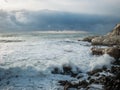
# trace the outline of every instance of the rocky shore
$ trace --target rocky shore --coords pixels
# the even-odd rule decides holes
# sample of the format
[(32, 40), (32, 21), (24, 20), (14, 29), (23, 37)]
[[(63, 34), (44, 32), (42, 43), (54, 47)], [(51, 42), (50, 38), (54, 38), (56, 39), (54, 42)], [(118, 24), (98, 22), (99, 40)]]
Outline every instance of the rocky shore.
[[(117, 24), (113, 30), (110, 32), (106, 34), (108, 35), (100, 36), (92, 36), (84, 38), (83, 41), (86, 41), (91, 42), (92, 45), (94, 45), (92, 49), (91, 47), (92, 54), (95, 55), (99, 55), (108, 54), (113, 57), (117, 60), (120, 58), (120, 24)], [(95, 47), (98, 45), (109, 46), (106, 48), (99, 48)]]
[(100, 36), (90, 36), (83, 39), (83, 41), (87, 41), (92, 43), (92, 45), (100, 45), (113, 46), (113, 45), (120, 46), (120, 24), (117, 24), (113, 30), (110, 32), (106, 34), (108, 35)]
[[(78, 71), (79, 72), (75, 73), (72, 71), (72, 67), (69, 65), (63, 65), (63, 71), (60, 71), (59, 68), (56, 67), (52, 72), (54, 74), (70, 75), (72, 77), (76, 78), (76, 81), (70, 81), (62, 80), (58, 82), (60, 85), (64, 87), (64, 90), (120, 90), (120, 24), (117, 24), (115, 28), (109, 33), (107, 35), (101, 36), (92, 36), (84, 38), (83, 41), (87, 41), (92, 43), (91, 44), (93, 45), (92, 49), (91, 47), (92, 55), (96, 55), (101, 56), (99, 55), (107, 54), (114, 58), (116, 60), (114, 61), (113, 62), (111, 68), (106, 68), (108, 67), (104, 66), (100, 69), (95, 69), (86, 73), (86, 78), (83, 79), (84, 75), (82, 75), (82, 73), (78, 68)], [(96, 47), (99, 45), (106, 46), (105, 48), (100, 48)]]

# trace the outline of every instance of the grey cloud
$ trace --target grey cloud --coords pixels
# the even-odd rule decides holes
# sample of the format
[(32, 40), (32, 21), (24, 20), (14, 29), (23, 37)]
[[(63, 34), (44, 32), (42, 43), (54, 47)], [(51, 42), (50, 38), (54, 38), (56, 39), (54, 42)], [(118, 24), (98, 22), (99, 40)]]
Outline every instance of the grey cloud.
[(119, 23), (119, 17), (105, 16), (96, 15), (78, 14), (65, 12), (55, 11), (46, 10), (36, 11), (30, 11), (22, 10), (16, 11), (6, 12), (2, 10), (0, 12), (0, 31), (4, 31), (2, 30), (9, 31), (13, 31), (24, 30), (28, 31), (33, 30), (83, 30), (93, 32), (107, 32), (113, 28), (115, 24)]

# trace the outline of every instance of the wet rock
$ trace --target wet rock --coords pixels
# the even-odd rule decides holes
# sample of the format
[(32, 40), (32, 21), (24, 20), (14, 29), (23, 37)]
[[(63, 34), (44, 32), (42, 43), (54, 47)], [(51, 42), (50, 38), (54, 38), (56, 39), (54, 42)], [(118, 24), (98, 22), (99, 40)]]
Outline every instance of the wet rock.
[(82, 40), (85, 41), (91, 42), (93, 38), (98, 37), (99, 36), (89, 36), (85, 38)]
[(116, 61), (111, 64), (117, 65), (120, 65), (120, 60), (116, 60)]
[(119, 90), (120, 88), (120, 79), (119, 79), (112, 77), (107, 77), (106, 81), (105, 86), (104, 85), (105, 90)]
[(79, 79), (83, 77), (83, 75), (77, 75), (77, 79)]
[(120, 66), (112, 66), (111, 69), (111, 73), (115, 74), (120, 73)]
[(87, 79), (88, 80), (92, 79), (91, 78), (90, 75)]
[(68, 65), (64, 64), (63, 67), (63, 74), (67, 75), (71, 75), (72, 73), (72, 67)]
[(95, 80), (94, 83), (96, 84), (100, 84), (100, 81), (99, 80)]
[(115, 47), (103, 48), (99, 48), (93, 47), (92, 49), (91, 47), (92, 54), (95, 55), (99, 55), (108, 54), (112, 57), (114, 57), (117, 61), (120, 57), (120, 48), (119, 47)]
[(81, 88), (86, 88), (89, 84), (86, 80), (81, 81), (79, 84), (83, 87)]
[(95, 79), (90, 79), (89, 83), (91, 84), (95, 82)]
[(93, 75), (99, 72), (102, 72), (104, 70), (100, 69), (97, 69), (87, 72), (88, 75)]
[(72, 81), (59, 81), (60, 85), (64, 86), (64, 90), (68, 90), (70, 88), (77, 88), (75, 89), (82, 88), (88, 88), (86, 87), (90, 84), (85, 80), (81, 81), (77, 83), (73, 83)]
[(104, 48), (97, 48), (93, 47), (92, 49), (91, 47), (92, 54), (95, 55), (103, 55), (104, 53)]
[(55, 67), (51, 72), (53, 74), (60, 74), (62, 72), (58, 69), (60, 68)]
[(118, 72), (116, 76), (117, 80), (118, 78), (120, 82), (120, 72)]
[(120, 48), (118, 47), (111, 47), (106, 49), (105, 48), (104, 53), (108, 54), (113, 57), (117, 60), (120, 58)]
[(64, 64), (62, 67), (63, 70), (61, 70), (57, 67), (53, 67), (55, 68), (50, 72), (53, 74), (57, 74), (66, 75), (70, 75), (72, 77), (77, 78), (78, 74), (82, 72), (76, 67), (76, 72), (73, 71), (71, 66), (68, 64)]
[(95, 76), (98, 77), (101, 75), (98, 73), (96, 73)]
[(75, 77), (73, 78), (77, 77), (78, 73), (73, 73), (72, 71), (71, 76), (71, 77)]
[(60, 80), (58, 83), (63, 86), (67, 83), (69, 82), (65, 80), (64, 82), (64, 80)]
[[(100, 72), (102, 72), (106, 70), (107, 71), (108, 70), (104, 65), (102, 69), (91, 70), (93, 71), (88, 72), (88, 76), (89, 76), (86, 82), (86, 80), (83, 80), (77, 83), (73, 83), (72, 81), (59, 81), (60, 85), (64, 86), (64, 90), (69, 90), (70, 88), (79, 89), (84, 88), (85, 90), (89, 90), (89, 86), (93, 84), (103, 85), (103, 89), (99, 89), (102, 90), (119, 90), (120, 86), (120, 66), (112, 66), (110, 72), (115, 75), (110, 76), (112, 75), (103, 75), (105, 74), (100, 75)], [(92, 78), (90, 77), (95, 77), (94, 76), (98, 78)]]

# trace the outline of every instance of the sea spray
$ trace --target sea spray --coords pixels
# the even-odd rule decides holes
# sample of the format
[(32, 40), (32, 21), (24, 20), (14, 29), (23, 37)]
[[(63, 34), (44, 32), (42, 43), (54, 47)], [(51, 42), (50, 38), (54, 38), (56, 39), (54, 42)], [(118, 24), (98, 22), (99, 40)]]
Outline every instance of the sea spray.
[(103, 68), (101, 67), (105, 66), (109, 68), (111, 67), (111, 63), (115, 61), (113, 57), (109, 56), (108, 54), (104, 54), (104, 55), (93, 58), (95, 59), (91, 61), (90, 64), (90, 68), (91, 70)]
[[(97, 60), (101, 57), (91, 55), (90, 46), (90, 44), (82, 41), (78, 42), (77, 39), (73, 38), (68, 38), (66, 41), (67, 36), (65, 34), (61, 34), (61, 37), (57, 37), (57, 35), (49, 34), (45, 34), (41, 36), (41, 35), (37, 34), (37, 36), (31, 35), (25, 35), (19, 36), (19, 37), (15, 36), (16, 39), (20, 37), (26, 42), (13, 42), (3, 43), (5, 42), (0, 43), (0, 47), (3, 48), (0, 52), (0, 56), (3, 62), (0, 66), (0, 72), (1, 70), (0, 78), (5, 78), (0, 81), (0, 90), (6, 90), (6, 86), (8, 88), (12, 86), (12, 90), (27, 89), (31, 88), (32, 90), (36, 89), (41, 90), (59, 90), (56, 88), (60, 86), (56, 83), (60, 80), (67, 80), (76, 79), (67, 74), (71, 73), (75, 74), (71, 76), (76, 76), (76, 72), (80, 76), (82, 75), (86, 76), (83, 74), (90, 70), (93, 65), (92, 66), (88, 65), (93, 62), (99, 62), (99, 60)], [(62, 73), (62, 74), (55, 74), (51, 73), (54, 68), (56, 68), (57, 67), (60, 71), (58, 72)], [(65, 72), (63, 76), (63, 72), (63, 68), (64, 70), (68, 69), (72, 71), (69, 72)], [(94, 66), (97, 67), (97, 64), (99, 63), (95, 63)], [(74, 33), (74, 36), (76, 36), (80, 37), (80, 35), (75, 35)], [(52, 38), (55, 37), (57, 38)]]

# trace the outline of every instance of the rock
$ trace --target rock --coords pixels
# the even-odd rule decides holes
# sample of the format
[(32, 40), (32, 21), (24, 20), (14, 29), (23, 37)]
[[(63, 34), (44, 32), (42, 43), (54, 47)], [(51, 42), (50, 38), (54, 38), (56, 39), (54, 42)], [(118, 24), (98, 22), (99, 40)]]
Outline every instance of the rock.
[(87, 72), (88, 75), (93, 75), (99, 72), (102, 72), (104, 70), (100, 69), (97, 69)]
[(60, 80), (58, 83), (63, 86), (67, 83), (69, 82), (65, 80), (64, 82), (64, 80)]
[(72, 67), (68, 64), (64, 64), (62, 67), (63, 70), (59, 69), (61, 68), (56, 67), (55, 66), (51, 72), (53, 74), (59, 74), (64, 75), (68, 75), (75, 78), (78, 78), (78, 74), (82, 73), (81, 72), (79, 69), (79, 68), (76, 67), (76, 72), (72, 70)]
[(91, 47), (92, 54), (95, 55), (103, 55), (104, 53), (104, 49), (102, 48), (97, 48), (93, 47), (92, 49)]
[(63, 66), (63, 70), (64, 74), (70, 74), (72, 71), (72, 67), (69, 65), (64, 64)]
[(61, 72), (58, 67), (56, 67), (50, 72), (53, 74), (60, 74)]
[(116, 36), (120, 35), (120, 24), (117, 24), (113, 30), (111, 30), (113, 31), (107, 34), (109, 36)]
[(90, 79), (89, 83), (91, 84), (95, 82), (95, 79)]
[(112, 66), (111, 69), (111, 73), (118, 75), (116, 74), (118, 73), (119, 75), (120, 71), (120, 65), (119, 67), (117, 66)]
[(119, 47), (115, 47), (103, 48), (99, 48), (93, 47), (92, 49), (91, 47), (92, 54), (95, 55), (99, 55), (108, 54), (112, 57), (114, 57), (117, 61), (120, 57), (120, 48)]
[(72, 71), (72, 67), (70, 65), (64, 64), (63, 67), (63, 72), (60, 74), (66, 75), (70, 75), (72, 77), (76, 77), (77, 76), (79, 72), (76, 73)]
[(92, 43), (92, 45), (104, 45), (111, 46), (116, 45), (120, 45), (120, 24), (117, 24), (114, 29), (110, 32), (103, 36), (90, 36), (83, 39), (83, 41), (87, 41)]
[(60, 85), (64, 86), (64, 90), (69, 90), (69, 88), (77, 88), (75, 89), (82, 88), (88, 88), (86, 87), (90, 84), (85, 80), (82, 80), (82, 81), (75, 83), (74, 83), (71, 81), (59, 81)]
[(92, 39), (96, 37), (99, 37), (97, 36), (89, 36), (83, 39), (83, 41), (86, 41), (91, 42)]
[(111, 47), (106, 49), (105, 48), (104, 53), (108, 54), (113, 57), (117, 60), (120, 58), (120, 49), (117, 47)]
[(105, 40), (105, 36), (98, 36), (100, 37), (96, 37), (91, 40), (92, 45), (102, 45), (103, 43), (104, 38)]
[(92, 45), (109, 45), (107, 46), (113, 45), (111, 46), (116, 45), (120, 45), (120, 24), (115, 25), (117, 26), (112, 30), (113, 31), (104, 36), (100, 36), (98, 37), (92, 38), (91, 43), (92, 41)]
[(83, 87), (81, 88), (86, 88), (89, 84), (86, 80), (81, 81), (79, 84)]
[(109, 36), (102, 36), (94, 38), (91, 40), (92, 45), (102, 45), (111, 46), (116, 45), (120, 45), (120, 36), (111, 36), (113, 37)]

